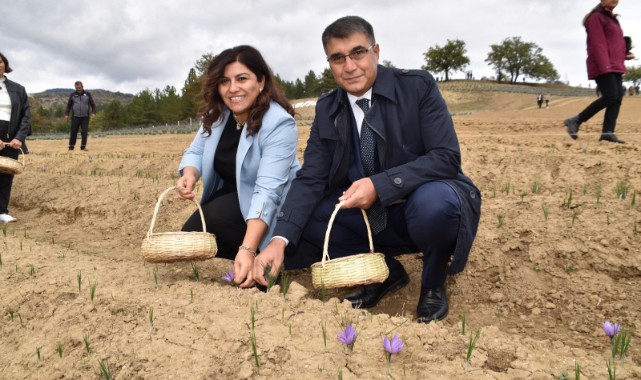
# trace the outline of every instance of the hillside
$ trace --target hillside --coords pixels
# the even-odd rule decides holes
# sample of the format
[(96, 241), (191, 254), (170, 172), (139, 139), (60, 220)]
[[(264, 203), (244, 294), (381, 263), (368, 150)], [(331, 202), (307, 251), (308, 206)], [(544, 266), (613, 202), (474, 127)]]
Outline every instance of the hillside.
[[(30, 95), (36, 100), (36, 104), (46, 109), (52, 109), (58, 106), (65, 107), (71, 93), (76, 90), (72, 89), (55, 88), (57, 89), (50, 89), (43, 92), (32, 94)], [(128, 104), (133, 99), (134, 95), (130, 94), (100, 89), (87, 89), (87, 91), (91, 93), (98, 107), (108, 104), (115, 100), (117, 100), (124, 105)]]

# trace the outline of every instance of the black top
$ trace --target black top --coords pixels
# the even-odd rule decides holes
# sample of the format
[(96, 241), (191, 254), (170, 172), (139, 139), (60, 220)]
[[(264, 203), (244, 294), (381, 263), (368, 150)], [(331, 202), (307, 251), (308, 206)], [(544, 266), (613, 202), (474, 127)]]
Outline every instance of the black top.
[(237, 125), (234, 118), (230, 115), (227, 122), (224, 127), (223, 133), (217, 146), (214, 161), (214, 171), (219, 174), (223, 181), (223, 188), (218, 191), (231, 192), (237, 192), (235, 168), (236, 170), (236, 155), (240, 137), (242, 133), (242, 129), (238, 130)]

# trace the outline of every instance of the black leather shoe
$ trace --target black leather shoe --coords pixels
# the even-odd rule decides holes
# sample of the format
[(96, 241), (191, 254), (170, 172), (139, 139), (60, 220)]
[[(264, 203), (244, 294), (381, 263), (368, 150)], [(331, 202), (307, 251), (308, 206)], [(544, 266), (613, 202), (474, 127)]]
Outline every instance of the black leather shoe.
[(428, 289), (422, 288), (417, 308), (417, 317), (419, 322), (426, 323), (436, 320), (443, 320), (448, 314), (449, 309), (446, 288), (445, 286), (434, 289)]
[(615, 134), (611, 133), (604, 133), (600, 136), (599, 141), (605, 141), (617, 143), (621, 144), (625, 144), (625, 141), (619, 139)]
[(353, 308), (370, 308), (376, 306), (382, 297), (389, 292), (394, 292), (406, 286), (409, 282), (409, 277), (406, 271), (401, 266), (401, 269), (390, 273), (389, 277), (384, 282), (379, 284), (365, 285), (358, 290), (345, 296), (345, 299), (351, 302)]
[(578, 116), (574, 116), (574, 117), (567, 119), (564, 122), (565, 127), (566, 125), (566, 129), (571, 138), (576, 140), (578, 137), (578, 133), (579, 127), (581, 123), (579, 120)]

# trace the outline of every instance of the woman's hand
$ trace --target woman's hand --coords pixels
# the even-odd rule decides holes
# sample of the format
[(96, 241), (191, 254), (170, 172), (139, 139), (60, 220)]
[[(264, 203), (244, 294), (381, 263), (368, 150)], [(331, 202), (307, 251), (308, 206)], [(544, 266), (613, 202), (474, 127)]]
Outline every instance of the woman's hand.
[(627, 60), (631, 60), (635, 59), (635, 57), (634, 53), (629, 52), (629, 54), (628, 52), (625, 59)]
[[(195, 192), (194, 194), (195, 185), (198, 179), (198, 177), (195, 172), (195, 169), (191, 168), (186, 168), (183, 171), (183, 176), (177, 180), (176, 187), (176, 191), (178, 196), (183, 199), (190, 200), (195, 200)], [(191, 169), (193, 170), (187, 170)]]
[(0, 142), (0, 150), (4, 149), (7, 145), (8, 146), (14, 149), (19, 149), (22, 147), (22, 143), (21, 141), (17, 139), (14, 139), (7, 143), (4, 142)]
[(251, 272), (253, 268), (254, 258), (253, 254), (248, 251), (244, 249), (239, 249), (235, 258), (234, 265), (234, 274), (235, 272), (234, 282), (241, 288), (248, 288), (254, 286), (255, 282), (251, 276)]

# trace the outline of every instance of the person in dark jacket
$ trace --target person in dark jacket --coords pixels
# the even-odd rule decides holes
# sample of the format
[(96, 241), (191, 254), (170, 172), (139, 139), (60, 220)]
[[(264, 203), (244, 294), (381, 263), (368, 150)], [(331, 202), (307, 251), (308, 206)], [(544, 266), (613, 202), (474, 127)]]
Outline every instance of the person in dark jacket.
[(71, 93), (67, 105), (65, 112), (65, 119), (69, 120), (71, 114), (71, 131), (69, 141), (69, 151), (73, 151), (75, 147), (79, 127), (81, 130), (81, 150), (86, 151), (88, 135), (89, 119), (95, 118), (96, 114), (96, 105), (90, 93), (84, 90), (82, 82), (76, 80), (75, 85), (75, 92)]
[[(5, 74), (13, 71), (6, 57), (0, 52), (0, 156), (17, 159), (26, 138), (30, 131), (31, 127), (30, 108), (26, 91), (24, 87), (6, 78)], [(0, 224), (15, 222), (17, 219), (9, 214), (8, 209), (10, 198), (13, 179), (14, 176), (10, 174), (0, 173)]]
[(367, 232), (360, 209), (366, 209), (372, 229), (375, 251), (385, 253), (390, 275), (383, 283), (365, 286), (346, 297), (354, 307), (373, 308), (386, 293), (397, 290), (408, 284), (409, 276), (395, 255), (419, 251), (423, 253), (422, 288), (417, 309), (418, 321), (427, 322), (445, 318), (449, 310), (445, 284), (447, 275), (461, 272), (464, 268), (479, 224), (481, 193), (462, 172), (460, 150), (452, 119), (433, 77), (423, 70), (402, 70), (379, 65), (379, 46), (375, 40), (372, 26), (361, 17), (347, 16), (337, 20), (325, 29), (322, 40), (329, 65), (339, 88), (323, 95), (317, 101), (315, 117), (305, 151), (303, 166), (295, 178), (279, 215), (272, 240), (254, 261), (254, 280), (265, 286), (265, 269), (270, 268), (273, 276), (284, 264), (287, 269), (319, 260), (329, 219), (337, 203), (343, 203), (332, 225), (329, 249), (332, 259), (369, 251)]
[(572, 139), (577, 139), (580, 125), (588, 120), (605, 107), (605, 112), (601, 135), (598, 141), (605, 141), (623, 144), (623, 140), (619, 139), (614, 133), (619, 112), (624, 92), (622, 84), (622, 77), (626, 70), (624, 60), (634, 59), (634, 55), (626, 45), (624, 36), (616, 15), (612, 12), (620, 0), (601, 0), (601, 2), (584, 17), (583, 24), (586, 29), (587, 37), (587, 64), (588, 78), (595, 81), (597, 85), (597, 91), (601, 96), (577, 115), (565, 120), (564, 124), (568, 133)]

